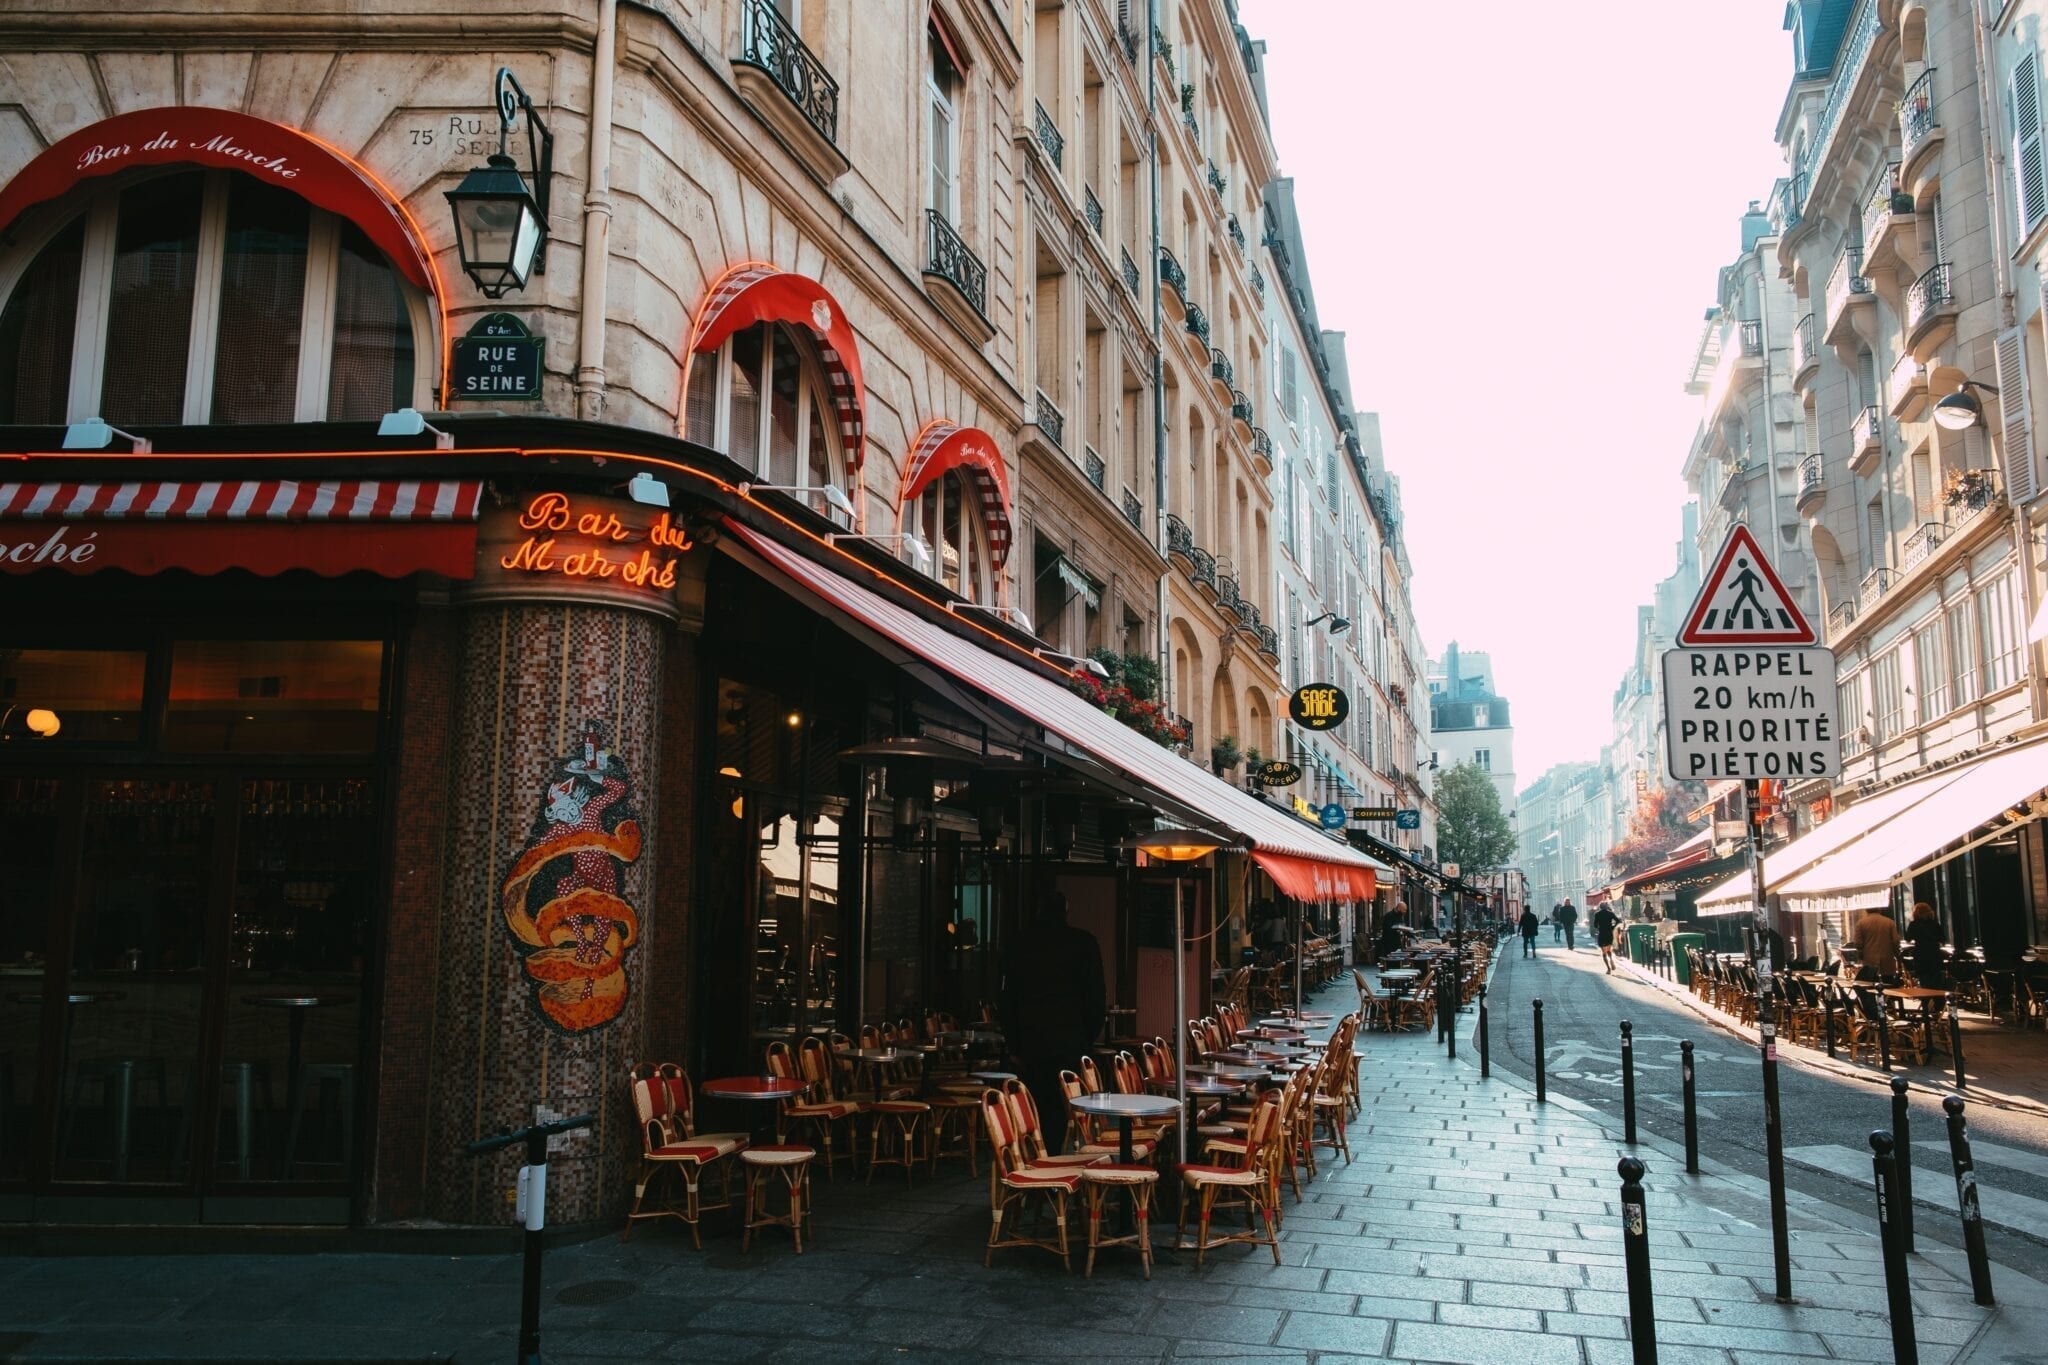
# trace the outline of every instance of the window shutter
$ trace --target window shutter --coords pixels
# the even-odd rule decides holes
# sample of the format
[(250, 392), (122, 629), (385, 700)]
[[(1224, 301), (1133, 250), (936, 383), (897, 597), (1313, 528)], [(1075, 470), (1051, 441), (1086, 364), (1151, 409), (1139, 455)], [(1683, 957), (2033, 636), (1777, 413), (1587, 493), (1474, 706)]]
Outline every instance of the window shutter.
[(2000, 334), (1996, 342), (1996, 357), (2003, 442), (2003, 471), (2007, 500), (2015, 507), (2025, 506), (2036, 494), (2035, 460), (2031, 442), (2024, 333), (2020, 328)]
[(2048, 212), (2048, 174), (2044, 174), (2038, 56), (2030, 51), (2017, 64), (2011, 82), (2015, 148), (2014, 160), (2022, 234), (2031, 231)]

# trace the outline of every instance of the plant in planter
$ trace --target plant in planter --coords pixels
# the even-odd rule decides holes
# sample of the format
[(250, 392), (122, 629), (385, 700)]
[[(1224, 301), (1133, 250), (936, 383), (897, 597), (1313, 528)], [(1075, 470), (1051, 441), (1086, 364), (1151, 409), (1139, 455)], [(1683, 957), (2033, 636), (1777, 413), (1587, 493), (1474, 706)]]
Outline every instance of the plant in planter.
[(1213, 742), (1211, 752), (1212, 769), (1220, 776), (1236, 768), (1243, 758), (1235, 735), (1223, 735)]
[(1966, 468), (1952, 471), (1944, 482), (1942, 500), (1946, 506), (1979, 509), (1987, 505), (1995, 491), (1992, 472), (1984, 468)]
[(1254, 745), (1246, 748), (1244, 756), (1246, 762), (1252, 769), (1256, 769), (1264, 763), (1264, 757), (1260, 749)]

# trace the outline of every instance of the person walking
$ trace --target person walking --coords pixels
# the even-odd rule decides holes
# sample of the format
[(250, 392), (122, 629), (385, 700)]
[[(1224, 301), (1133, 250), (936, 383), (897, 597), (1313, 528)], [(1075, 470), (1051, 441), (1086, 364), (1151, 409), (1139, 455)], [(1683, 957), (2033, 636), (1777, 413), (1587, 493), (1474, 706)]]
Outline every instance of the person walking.
[(1885, 906), (1869, 906), (1855, 925), (1852, 942), (1858, 956), (1857, 980), (1872, 981), (1896, 977), (1899, 971), (1901, 938), (1900, 931)]
[(1616, 931), (1620, 921), (1608, 905), (1604, 904), (1593, 915), (1592, 924), (1605, 970), (1610, 975), (1614, 970), (1613, 949)]
[(1101, 1033), (1106, 1016), (1106, 993), (1100, 948), (1092, 933), (1069, 925), (1066, 893), (1054, 890), (1047, 899), (1032, 933), (1019, 944), (1006, 967), (1001, 1014), (1023, 1081), (1037, 1105), (1050, 1150), (1063, 1151), (1068, 1111), (1058, 1073), (1063, 1068), (1077, 1068), (1080, 1057)]
[(1562, 903), (1554, 906), (1548, 918), (1553, 934), (1553, 945), (1561, 944), (1563, 934)]
[(1938, 988), (1944, 986), (1946, 967), (1943, 950), (1945, 937), (1939, 919), (1930, 903), (1921, 901), (1915, 903), (1904, 938), (1908, 946), (1907, 957), (1917, 984), (1923, 987)]
[(1567, 951), (1575, 951), (1575, 931), (1579, 916), (1578, 911), (1568, 895), (1557, 910), (1558, 918), (1562, 928)]
[(1536, 940), (1540, 927), (1540, 922), (1532, 907), (1525, 907), (1518, 922), (1518, 927), (1522, 942), (1524, 959), (1536, 957)]

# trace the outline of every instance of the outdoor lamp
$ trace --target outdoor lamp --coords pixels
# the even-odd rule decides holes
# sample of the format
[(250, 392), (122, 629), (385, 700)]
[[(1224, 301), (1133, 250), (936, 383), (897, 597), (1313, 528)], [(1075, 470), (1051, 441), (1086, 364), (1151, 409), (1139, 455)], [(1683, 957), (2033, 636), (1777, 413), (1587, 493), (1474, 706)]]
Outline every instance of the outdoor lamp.
[(152, 445), (149, 440), (111, 426), (101, 417), (95, 416), (67, 426), (62, 444), (64, 449), (105, 449), (116, 435), (131, 443), (132, 452), (138, 454), (152, 453)]
[(1938, 426), (1948, 430), (1965, 430), (1980, 423), (1983, 417), (1982, 406), (1971, 390), (1978, 389), (1994, 394), (2000, 392), (1995, 387), (1965, 380), (1957, 391), (1938, 400), (1933, 409), (1933, 417)]
[(648, 472), (635, 473), (625, 488), (630, 499), (643, 505), (665, 508), (671, 506), (668, 485)]
[(24, 723), (29, 730), (40, 737), (47, 738), (52, 737), (58, 733), (61, 727), (60, 719), (54, 711), (46, 708), (32, 708), (25, 714)]
[(1332, 611), (1326, 611), (1304, 622), (1306, 628), (1312, 628), (1327, 621), (1332, 635), (1341, 634), (1350, 628), (1352, 622)]
[(417, 409), (408, 407), (384, 414), (380, 419), (377, 435), (381, 437), (412, 437), (430, 433), (434, 436), (436, 449), (449, 450), (453, 448), (453, 434), (434, 426)]
[[(485, 167), (471, 169), (456, 189), (446, 192), (455, 223), (458, 251), (463, 268), (486, 298), (497, 299), (512, 290), (523, 288), (531, 273), (544, 273), (553, 139), (529, 97), (507, 67), (498, 68), (494, 93), (501, 124), (498, 152), (489, 156)], [(532, 190), (506, 149), (514, 116), (525, 112)]]
[(855, 516), (855, 507), (844, 491), (838, 485), (829, 483), (809, 486), (791, 485), (761, 485), (742, 480), (737, 486), (738, 494), (744, 498), (763, 492), (779, 492), (800, 496), (817, 495), (822, 497), (827, 506), (850, 520)]
[(1170, 862), (1186, 862), (1197, 861), (1215, 852), (1235, 846), (1231, 841), (1201, 830), (1182, 828), (1168, 828), (1154, 831), (1124, 843), (1124, 848), (1144, 854), (1147, 858)]

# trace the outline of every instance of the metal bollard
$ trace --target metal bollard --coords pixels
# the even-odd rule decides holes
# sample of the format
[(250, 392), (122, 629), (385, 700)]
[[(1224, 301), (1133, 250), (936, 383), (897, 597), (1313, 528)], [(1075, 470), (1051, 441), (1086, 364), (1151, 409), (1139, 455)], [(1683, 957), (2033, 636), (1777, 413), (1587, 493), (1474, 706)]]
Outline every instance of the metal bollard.
[(1621, 1060), (1625, 1130), (1625, 1141), (1629, 1146), (1637, 1143), (1637, 1124), (1634, 1069), (1632, 1039), (1632, 1024), (1625, 1020), (1620, 1022)]
[(1617, 1170), (1622, 1180), (1621, 1198), (1624, 1236), (1624, 1247), (1632, 1348), (1635, 1365), (1657, 1365), (1657, 1352), (1655, 1337), (1651, 1264), (1647, 1238), (1645, 1195), (1641, 1181), (1646, 1169), (1643, 1163), (1631, 1156), (1618, 1161)]
[(1699, 1174), (1699, 1148), (1695, 1077), (1694, 1044), (1684, 1040), (1681, 1044), (1681, 1060), (1686, 1168), (1688, 1174)]
[(1447, 1045), (1447, 1055), (1454, 1060), (1456, 1056), (1456, 1034), (1458, 1026), (1458, 1015), (1462, 986), (1455, 969), (1452, 978), (1445, 986), (1443, 1001), (1444, 1019), (1444, 1034)]
[[(1878, 1004), (1877, 1030), (1881, 1067), (1888, 1075), (1893, 1070), (1893, 1066), (1889, 1041), (1890, 1020), (1885, 1010), (1884, 999), (1881, 993), (1877, 996)], [(1881, 992), (1881, 985), (1874, 988)]]
[(1490, 1078), (1490, 1059), (1489, 1018), (1486, 985), (1481, 985), (1479, 993), (1478, 1014), (1478, 1039), (1481, 1075), (1482, 1079)]
[(1836, 1033), (1834, 1019), (1835, 989), (1832, 982), (1823, 982), (1821, 992), (1825, 1021), (1827, 1055), (1832, 1059), (1836, 1057)]
[(1896, 1166), (1891, 1136), (1882, 1130), (1871, 1132), (1868, 1140), (1873, 1154), (1873, 1168), (1895, 1365), (1917, 1365), (1917, 1344), (1913, 1330), (1913, 1313), (1905, 1254), (1894, 1221), (1896, 1195), (1893, 1190)]
[(1766, 992), (1759, 1003), (1767, 1156), (1775, 1270), (1775, 1294), (1780, 1301), (1790, 1301), (1792, 1294), (1782, 1130), (1777, 1073), (1775, 1007), (1773, 997)]
[(1965, 1102), (1958, 1097), (1950, 1096), (1943, 1099), (1965, 1243), (1975, 1302), (1981, 1305), (1994, 1304), (1973, 1161), (1964, 1118)]
[(1902, 1250), (1909, 1255), (1915, 1250), (1913, 1228), (1911, 1159), (1908, 1095), (1909, 1086), (1905, 1077), (1896, 1076), (1891, 1079), (1892, 1101), (1892, 1130), (1896, 1167), (1895, 1187), (1897, 1206), (1897, 1229)]
[(1966, 1089), (1965, 1062), (1959, 1017), (1955, 997), (1951, 995), (1948, 1002), (1948, 1023), (1951, 1053), (1956, 1089), (1961, 1090)]
[(1545, 1049), (1544, 1040), (1543, 1005), (1541, 998), (1532, 1001), (1533, 1013), (1533, 1042), (1534, 1058), (1533, 1062), (1537, 1104), (1546, 1103)]

